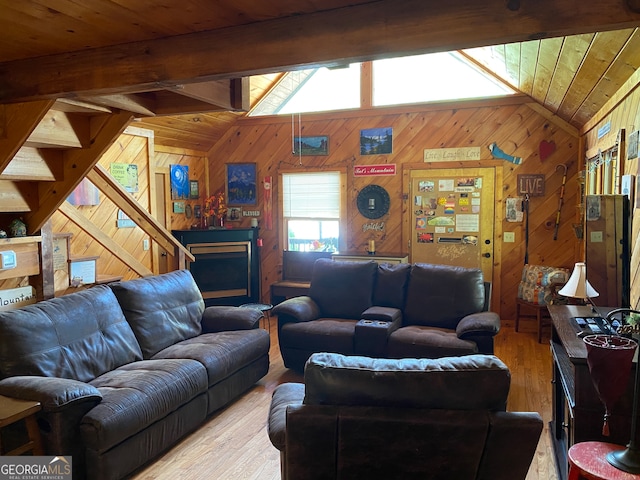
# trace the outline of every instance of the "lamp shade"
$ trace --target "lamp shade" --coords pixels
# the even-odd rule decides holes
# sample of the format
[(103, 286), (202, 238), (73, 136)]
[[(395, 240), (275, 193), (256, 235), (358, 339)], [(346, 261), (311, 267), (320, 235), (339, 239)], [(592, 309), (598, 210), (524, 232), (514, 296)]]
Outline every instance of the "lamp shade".
[(567, 282), (557, 293), (563, 296), (575, 298), (586, 299), (599, 296), (599, 293), (591, 286), (586, 277), (586, 264), (583, 262), (579, 262), (575, 264), (572, 274)]

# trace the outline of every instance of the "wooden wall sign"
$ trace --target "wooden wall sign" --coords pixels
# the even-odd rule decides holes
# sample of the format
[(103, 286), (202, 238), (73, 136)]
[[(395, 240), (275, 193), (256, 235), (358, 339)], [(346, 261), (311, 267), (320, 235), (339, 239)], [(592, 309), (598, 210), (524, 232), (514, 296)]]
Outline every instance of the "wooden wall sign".
[(527, 194), (532, 197), (537, 196), (544, 196), (545, 192), (545, 174), (517, 174), (517, 186), (519, 195), (523, 195)]

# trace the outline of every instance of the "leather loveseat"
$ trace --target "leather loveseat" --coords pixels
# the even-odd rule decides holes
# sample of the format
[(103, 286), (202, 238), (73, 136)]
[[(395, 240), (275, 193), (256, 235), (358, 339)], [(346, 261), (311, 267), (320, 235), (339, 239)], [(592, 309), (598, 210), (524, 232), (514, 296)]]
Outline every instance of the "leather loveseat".
[(272, 443), (281, 453), (281, 479), (323, 480), (343, 478), (352, 480), (378, 478), (390, 479), (461, 480), (525, 480), (543, 427), (541, 416), (534, 412), (506, 412), (506, 405), (510, 384), (509, 369), (496, 356), (474, 355), (437, 359), (381, 359), (325, 353), (311, 355), (304, 371), (304, 383), (284, 383), (274, 391), (269, 414), (268, 431)]
[(0, 394), (40, 402), (42, 406), (38, 419), (46, 455), (72, 456), (74, 479), (117, 479), (123, 477), (161, 453), (204, 422), (208, 415), (226, 405), (265, 375), (269, 367), (269, 334), (258, 326), (262, 312), (234, 307), (205, 307), (202, 297), (189, 271), (182, 271), (95, 287), (0, 314)]
[(481, 270), (434, 264), (378, 264), (374, 262), (348, 262), (319, 259), (314, 263), (309, 295), (291, 298), (277, 305), (272, 312), (278, 316), (279, 345), (285, 366), (300, 371), (311, 354), (317, 352), (326, 352), (387, 358), (434, 358), (482, 353), (493, 354), (493, 339), (500, 329), (500, 318), (496, 313), (487, 311), (487, 291)]

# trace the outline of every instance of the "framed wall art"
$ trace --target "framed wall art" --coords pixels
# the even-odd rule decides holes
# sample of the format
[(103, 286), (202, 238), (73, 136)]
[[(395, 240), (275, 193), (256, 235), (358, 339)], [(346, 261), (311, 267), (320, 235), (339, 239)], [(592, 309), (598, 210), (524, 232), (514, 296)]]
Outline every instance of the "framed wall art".
[(198, 199), (199, 197), (199, 185), (198, 180), (190, 180), (189, 184), (190, 186), (190, 198), (193, 199)]
[(228, 208), (227, 217), (227, 221), (240, 221), (242, 217), (242, 208), (240, 207), (230, 207)]
[(227, 201), (228, 205), (257, 205), (256, 173), (256, 163), (233, 163), (226, 165), (226, 177)]
[(179, 165), (170, 165), (171, 196), (172, 200), (185, 199), (189, 199), (189, 167), (185, 165)]
[(293, 153), (296, 155), (328, 155), (329, 137), (327, 136), (294, 136), (294, 149)]
[(393, 135), (393, 129), (389, 127), (387, 128), (383, 128), (363, 129), (360, 133), (360, 155), (367, 155), (388, 154), (392, 153)]

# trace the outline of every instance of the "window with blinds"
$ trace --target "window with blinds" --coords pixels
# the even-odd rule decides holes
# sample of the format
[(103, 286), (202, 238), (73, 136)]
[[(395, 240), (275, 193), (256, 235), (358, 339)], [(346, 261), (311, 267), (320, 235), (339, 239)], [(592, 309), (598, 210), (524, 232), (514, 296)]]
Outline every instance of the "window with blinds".
[(341, 194), (340, 187), (341, 176), (339, 172), (315, 172), (313, 173), (292, 173), (282, 174), (283, 210), (283, 218), (287, 234), (288, 250), (305, 251), (328, 251), (333, 252), (338, 250), (339, 240), (340, 198)]

